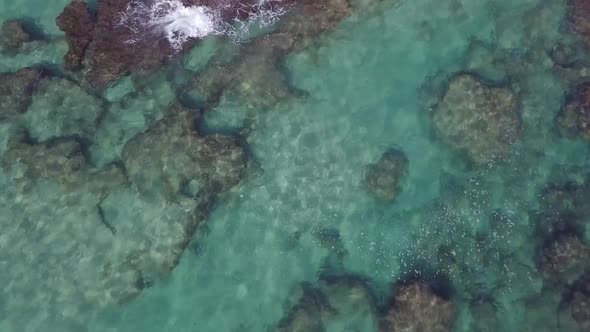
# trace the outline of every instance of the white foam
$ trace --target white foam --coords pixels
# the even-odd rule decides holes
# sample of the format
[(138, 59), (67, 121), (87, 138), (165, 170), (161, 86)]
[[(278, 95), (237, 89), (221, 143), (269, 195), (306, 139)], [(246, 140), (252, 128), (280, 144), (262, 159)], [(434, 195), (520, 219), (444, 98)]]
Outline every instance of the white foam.
[(161, 35), (166, 38), (174, 49), (181, 50), (184, 44), (189, 40), (203, 38), (209, 35), (226, 35), (235, 40), (239, 40), (247, 34), (251, 25), (255, 23), (262, 27), (273, 24), (286, 12), (285, 8), (278, 6), (271, 6), (267, 0), (259, 0), (256, 4), (239, 9), (250, 13), (249, 18), (246, 22), (236, 19), (232, 22), (223, 22), (220, 13), (206, 6), (186, 6), (179, 0), (155, 0), (147, 4), (142, 0), (135, 0), (130, 3), (126, 11), (121, 17), (120, 24), (125, 25), (138, 34), (127, 42), (133, 43), (146, 37), (146, 36)]

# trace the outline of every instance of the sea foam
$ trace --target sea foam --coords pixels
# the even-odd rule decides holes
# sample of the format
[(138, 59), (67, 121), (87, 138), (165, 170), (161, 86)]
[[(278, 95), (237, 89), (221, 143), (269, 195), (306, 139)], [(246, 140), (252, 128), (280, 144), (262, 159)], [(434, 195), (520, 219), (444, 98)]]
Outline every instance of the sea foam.
[(126, 11), (121, 18), (120, 23), (135, 31), (135, 36), (127, 42), (133, 43), (148, 37), (159, 36), (167, 39), (175, 50), (179, 51), (188, 40), (203, 38), (209, 35), (225, 35), (237, 41), (246, 36), (252, 24), (257, 24), (262, 27), (274, 24), (287, 10), (283, 7), (270, 5), (267, 0), (261, 0), (247, 7), (241, 6), (239, 10), (250, 12), (248, 20), (244, 21), (236, 18), (231, 22), (225, 22), (221, 17), (221, 13), (206, 6), (186, 6), (179, 0), (155, 0), (149, 3), (142, 0), (134, 0), (129, 5)]

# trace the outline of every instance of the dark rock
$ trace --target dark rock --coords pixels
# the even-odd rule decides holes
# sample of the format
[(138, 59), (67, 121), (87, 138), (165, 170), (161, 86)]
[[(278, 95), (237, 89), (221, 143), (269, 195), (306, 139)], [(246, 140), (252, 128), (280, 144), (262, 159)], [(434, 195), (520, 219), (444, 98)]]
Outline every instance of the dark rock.
[(217, 193), (228, 190), (239, 182), (243, 175), (246, 167), (247, 157), (243, 149), (232, 137), (220, 135), (200, 136), (194, 129), (195, 121), (197, 116), (195, 112), (179, 107), (173, 107), (164, 118), (157, 122), (143, 133), (130, 140), (123, 149), (123, 160), (130, 178), (143, 194), (155, 194), (164, 193), (168, 199), (172, 199), (183, 192), (183, 188), (192, 181), (197, 181), (204, 190)]
[(382, 320), (380, 331), (385, 332), (403, 331), (410, 332), (420, 332), (424, 331), (435, 332), (443, 332), (452, 330), (455, 309), (453, 303), (441, 297), (434, 292), (428, 284), (420, 281), (416, 281), (410, 283), (397, 285), (395, 292), (394, 303), (388, 310)]
[(95, 26), (95, 18), (86, 2), (79, 0), (74, 0), (64, 8), (63, 12), (56, 18), (56, 23), (60, 30), (64, 31), (68, 42), (69, 50), (64, 57), (64, 60), (66, 69), (73, 71), (81, 69), (82, 65), (82, 60), (85, 54), (87, 48), (92, 38), (92, 34)]
[(586, 0), (568, 0), (568, 15), (570, 27), (573, 31), (579, 35), (584, 39), (586, 43), (590, 43), (590, 3)]
[(0, 120), (10, 118), (22, 113), (26, 112), (27, 108), (31, 102), (31, 97), (44, 75), (42, 71), (31, 68), (25, 68), (13, 73), (0, 73)]
[(586, 331), (590, 330), (590, 273), (587, 273), (580, 277), (572, 286), (566, 300), (567, 307), (572, 317), (578, 324), (580, 331)]
[(7, 49), (12, 50), (17, 50), (25, 44), (33, 40), (32, 36), (27, 32), (26, 28), (21, 21), (17, 20), (6, 20), (2, 25), (1, 33), (2, 37), (2, 43)]
[(436, 133), (443, 141), (464, 154), (472, 161), (479, 165), (505, 159), (510, 155), (511, 147), (519, 138), (521, 134), (521, 121), (517, 110), (518, 100), (516, 94), (507, 87), (493, 87), (471, 74), (459, 74), (452, 78), (444, 95), (433, 111), (432, 116), (433, 125)]
[(564, 275), (574, 269), (582, 269), (587, 266), (590, 261), (590, 250), (575, 234), (560, 234), (543, 248), (540, 268), (543, 275), (546, 279), (555, 280), (564, 278)]
[(368, 166), (365, 172), (365, 184), (371, 194), (377, 199), (385, 201), (394, 201), (403, 188), (403, 184), (409, 172), (409, 162), (403, 151), (396, 149), (391, 149), (385, 152), (377, 162)]
[(302, 292), (301, 296), (295, 306), (291, 308), (286, 316), (279, 322), (275, 332), (321, 332), (325, 331), (325, 327), (321, 317), (331, 310), (328, 300), (321, 290), (315, 288), (308, 284), (303, 284), (301, 288)]
[(566, 102), (560, 111), (555, 120), (557, 128), (562, 135), (569, 138), (579, 138), (590, 142), (590, 83), (586, 82), (577, 86), (574, 93), (567, 98)]

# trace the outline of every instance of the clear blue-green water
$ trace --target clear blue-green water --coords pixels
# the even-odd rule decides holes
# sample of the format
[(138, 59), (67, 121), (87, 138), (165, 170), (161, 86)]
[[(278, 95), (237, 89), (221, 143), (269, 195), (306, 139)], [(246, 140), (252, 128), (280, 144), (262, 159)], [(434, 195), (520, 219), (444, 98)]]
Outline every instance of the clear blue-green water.
[[(446, 278), (452, 283), (455, 308), (454, 331), (479, 331), (477, 326), (487, 326), (487, 331), (581, 331), (562, 304), (562, 297), (569, 282), (554, 288), (541, 274), (538, 262), (540, 239), (533, 211), (540, 210), (538, 194), (557, 171), (590, 167), (590, 143), (559, 137), (552, 122), (563, 102), (567, 87), (557, 75), (547, 51), (560, 41), (573, 39), (565, 24), (566, 0), (441, 0), (353, 1), (354, 12), (334, 28), (318, 36), (308, 47), (288, 55), (280, 64), (290, 85), (303, 93), (261, 110), (236, 96), (224, 95), (215, 109), (205, 109), (204, 122), (211, 131), (229, 131), (246, 126), (250, 128), (244, 139), (260, 168), (220, 197), (205, 226), (192, 240), (176, 268), (124, 304), (88, 305), (79, 289), (100, 292), (92, 262), (83, 258), (118, 250), (100, 241), (111, 234), (96, 220), (97, 197), (85, 186), (73, 193), (56, 180), (31, 181), (26, 191), (14, 182), (19, 175), (7, 169), (0, 171), (0, 279), (0, 331), (147, 331), (271, 331), (294, 303), (294, 290), (302, 282), (316, 283), (320, 273), (335, 270), (362, 276), (369, 280), (381, 311), (392, 295), (391, 284), (426, 265), (425, 278)], [(175, 99), (181, 86), (170, 76), (198, 75), (221, 46), (233, 43), (213, 36), (165, 67), (141, 78), (141, 85), (126, 77), (98, 96), (75, 84), (48, 81), (36, 92), (26, 113), (17, 119), (0, 122), (0, 153), (5, 153), (9, 137), (23, 127), (38, 142), (56, 137), (78, 135), (91, 143), (86, 154), (95, 169), (119, 160), (124, 144), (157, 120)], [(437, 137), (426, 106), (439, 92), (428, 84), (459, 71), (472, 71), (492, 81), (510, 80), (519, 94), (523, 133), (506, 162), (476, 167)], [(60, 68), (68, 45), (53, 21), (69, 0), (0, 1), (0, 20), (29, 17), (50, 37), (23, 54), (0, 54), (0, 72), (11, 72), (34, 64)], [(117, 189), (102, 203), (117, 225), (133, 224), (129, 232), (167, 218), (182, 218), (182, 208), (168, 203), (150, 204), (133, 187)], [(405, 151), (410, 167), (401, 192), (393, 203), (378, 202), (363, 187), (364, 168), (392, 146)], [(360, 316), (348, 321), (336, 319), (325, 322), (326, 331), (377, 331), (377, 317)], [(347, 253), (340, 261), (315, 235), (320, 229), (336, 229)], [(479, 293), (493, 298), (493, 310), (480, 312), (473, 308)], [(451, 248), (459, 263), (444, 262), (435, 254), (440, 247)], [(505, 228), (494, 228), (492, 215), (498, 214), (509, 221)], [(19, 225), (32, 220), (43, 226), (27, 231)], [(476, 236), (486, 234), (490, 242), (483, 250)], [(580, 235), (589, 243), (589, 226)], [(495, 258), (486, 260), (482, 251)]]

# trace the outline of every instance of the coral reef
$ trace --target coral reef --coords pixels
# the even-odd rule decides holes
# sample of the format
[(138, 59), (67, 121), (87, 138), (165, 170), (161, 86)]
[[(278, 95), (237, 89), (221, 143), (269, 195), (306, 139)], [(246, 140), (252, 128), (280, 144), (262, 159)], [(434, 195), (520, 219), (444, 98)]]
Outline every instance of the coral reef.
[(409, 170), (409, 162), (403, 151), (396, 149), (390, 149), (384, 153), (377, 162), (368, 166), (365, 172), (365, 184), (371, 195), (380, 200), (392, 202), (398, 196), (402, 189), (404, 181), (408, 174)]
[(143, 133), (139, 134), (125, 145), (122, 158), (130, 178), (140, 191), (148, 195), (164, 194), (169, 199), (173, 200), (178, 195), (182, 194), (187, 185), (192, 181), (197, 181), (204, 190), (215, 193), (226, 191), (238, 183), (244, 174), (246, 166), (247, 157), (243, 149), (233, 137), (220, 135), (200, 136), (194, 129), (197, 113), (179, 106), (175, 106), (159, 121)]
[(92, 38), (92, 34), (95, 26), (95, 19), (92, 14), (89, 7), (86, 2), (79, 0), (74, 0), (64, 8), (63, 12), (56, 18), (56, 23), (59, 29), (65, 32), (68, 43), (69, 49), (67, 53), (64, 57), (65, 68), (72, 71), (81, 69), (84, 56), (87, 48)]
[(577, 86), (574, 93), (569, 96), (566, 101), (555, 120), (557, 128), (562, 135), (569, 138), (579, 138), (590, 142), (590, 83), (584, 83)]
[(419, 281), (415, 281), (410, 283), (396, 285), (394, 302), (383, 318), (380, 331), (384, 332), (403, 331), (430, 331), (434, 332), (451, 331), (453, 325), (454, 313), (454, 307), (453, 303), (437, 295), (426, 282)]
[(6, 49), (11, 50), (17, 50), (27, 43), (33, 40), (32, 36), (27, 32), (26, 28), (23, 23), (18, 20), (7, 20), (3, 22), (0, 34), (1, 34), (1, 38), (0, 42)]
[(14, 73), (0, 73), (0, 120), (7, 119), (25, 112), (31, 101), (31, 97), (44, 75), (43, 71), (32, 68), (24, 68)]
[(516, 95), (509, 87), (495, 87), (488, 84), (471, 74), (457, 74), (452, 77), (444, 95), (432, 112), (432, 121), (436, 133), (443, 141), (464, 154), (472, 161), (479, 165), (486, 164), (505, 159), (510, 155), (512, 144), (518, 140), (521, 132), (521, 121), (517, 109), (518, 100)]

